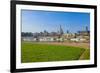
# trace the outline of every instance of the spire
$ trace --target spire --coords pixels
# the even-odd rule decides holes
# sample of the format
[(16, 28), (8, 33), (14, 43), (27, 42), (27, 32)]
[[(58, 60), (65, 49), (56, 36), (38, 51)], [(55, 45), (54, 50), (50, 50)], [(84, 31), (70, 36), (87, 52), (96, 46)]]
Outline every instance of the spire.
[(69, 30), (67, 30), (67, 35), (69, 32)]
[(86, 25), (86, 31), (88, 31), (88, 27)]
[(60, 24), (60, 34), (62, 35), (63, 34), (63, 30)]

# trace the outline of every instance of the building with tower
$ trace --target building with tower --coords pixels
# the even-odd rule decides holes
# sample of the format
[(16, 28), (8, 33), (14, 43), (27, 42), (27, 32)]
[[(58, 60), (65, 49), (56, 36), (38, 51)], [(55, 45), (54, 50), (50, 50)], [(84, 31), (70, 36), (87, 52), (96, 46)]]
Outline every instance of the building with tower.
[[(90, 31), (88, 30), (88, 27), (85, 27), (85, 30), (82, 31), (82, 30), (81, 31), (78, 31), (76, 33), (71, 33), (71, 32), (70, 33), (68, 29), (66, 33), (65, 34), (61, 25), (59, 26), (59, 30), (56, 32), (53, 31), (53, 32), (49, 32), (45, 30), (43, 32), (36, 32), (36, 33), (33, 33), (33, 36), (31, 32), (31, 36), (29, 36), (29, 33), (26, 34), (24, 33), (24, 35), (27, 35), (27, 37), (26, 36), (22, 36), (22, 39), (23, 41), (40, 41), (40, 42), (52, 42), (53, 41), (53, 42), (60, 42), (60, 41), (67, 42), (67, 41), (72, 41), (73, 42), (73, 41), (77, 41), (77, 42), (89, 42), (90, 41)], [(28, 35), (27, 35), (28, 34)]]

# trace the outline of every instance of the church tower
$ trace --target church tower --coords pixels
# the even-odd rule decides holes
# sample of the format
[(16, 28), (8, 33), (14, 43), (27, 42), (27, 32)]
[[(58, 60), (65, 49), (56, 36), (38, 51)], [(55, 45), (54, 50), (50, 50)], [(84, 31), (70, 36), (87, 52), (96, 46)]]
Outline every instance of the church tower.
[(60, 28), (59, 32), (60, 30), (60, 35), (62, 35), (64, 33), (62, 28), (60, 24)]

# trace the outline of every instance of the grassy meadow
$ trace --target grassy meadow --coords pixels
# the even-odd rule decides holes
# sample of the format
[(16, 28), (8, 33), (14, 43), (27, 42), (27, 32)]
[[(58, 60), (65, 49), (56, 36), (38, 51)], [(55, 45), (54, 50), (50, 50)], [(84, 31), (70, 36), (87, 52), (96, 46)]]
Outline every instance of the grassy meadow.
[(89, 50), (87, 50), (83, 48), (69, 46), (59, 45), (44, 44), (42, 43), (43, 44), (39, 43), (27, 42), (22, 42), (21, 51), (21, 62), (24, 63), (37, 62), (41, 62), (56, 61), (62, 61), (75, 60), (79, 60), (81, 55), (82, 55), (81, 59), (89, 59), (90, 54), (89, 56)]

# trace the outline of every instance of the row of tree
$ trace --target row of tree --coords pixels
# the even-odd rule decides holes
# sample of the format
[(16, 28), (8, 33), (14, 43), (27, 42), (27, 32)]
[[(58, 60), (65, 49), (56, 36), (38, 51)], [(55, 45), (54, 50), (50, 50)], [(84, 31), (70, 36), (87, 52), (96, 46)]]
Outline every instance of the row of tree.
[(21, 36), (24, 37), (29, 37), (33, 36), (33, 33), (29, 32), (21, 32)]

